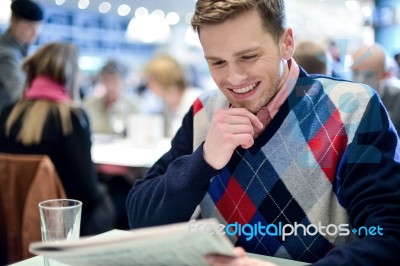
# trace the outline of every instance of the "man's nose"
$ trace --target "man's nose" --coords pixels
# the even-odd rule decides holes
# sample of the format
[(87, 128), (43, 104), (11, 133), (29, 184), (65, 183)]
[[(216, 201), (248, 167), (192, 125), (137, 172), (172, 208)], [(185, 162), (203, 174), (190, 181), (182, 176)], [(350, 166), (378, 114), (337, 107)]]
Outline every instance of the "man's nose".
[(228, 69), (228, 74), (227, 81), (232, 85), (239, 85), (243, 83), (246, 79), (247, 77), (246, 73), (246, 69), (242, 66), (238, 65), (230, 65)]

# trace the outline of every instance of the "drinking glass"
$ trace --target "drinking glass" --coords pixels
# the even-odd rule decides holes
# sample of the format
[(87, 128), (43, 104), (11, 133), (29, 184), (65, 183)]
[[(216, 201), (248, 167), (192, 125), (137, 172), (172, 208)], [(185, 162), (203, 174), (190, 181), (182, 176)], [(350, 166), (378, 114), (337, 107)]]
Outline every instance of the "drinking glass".
[[(41, 233), (43, 242), (66, 241), (79, 239), (82, 207), (82, 202), (77, 200), (69, 199), (53, 199), (51, 200), (47, 200), (39, 203), (39, 207), (41, 224)], [(44, 257), (44, 265), (49, 266), (50, 264), (48, 259)]]

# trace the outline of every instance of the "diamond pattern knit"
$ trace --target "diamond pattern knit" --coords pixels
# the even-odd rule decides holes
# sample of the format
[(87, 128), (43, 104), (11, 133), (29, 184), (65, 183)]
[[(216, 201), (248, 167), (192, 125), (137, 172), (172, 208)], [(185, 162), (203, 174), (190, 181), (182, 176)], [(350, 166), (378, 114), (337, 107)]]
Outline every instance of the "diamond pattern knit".
[[(341, 184), (339, 175), (341, 162), (347, 147), (354, 137), (369, 100), (364, 97), (373, 97), (362, 86), (352, 83), (322, 78), (318, 79), (300, 78), (294, 90), (266, 129), (256, 140), (254, 145), (248, 149), (237, 148), (228, 164), (218, 175), (213, 178), (207, 195), (201, 203), (202, 217), (219, 217), (221, 223), (227, 224), (254, 225), (258, 223), (264, 226), (294, 224), (310, 225), (349, 224), (348, 216), (341, 200), (340, 193)], [(245, 235), (236, 234), (231, 240), (250, 252), (310, 262), (314, 262), (323, 256), (336, 245), (351, 242), (355, 235), (341, 236), (312, 230), (305, 236), (300, 228), (297, 235), (288, 236), (284, 239), (279, 235), (255, 235), (250, 239)], [(207, 128), (213, 111), (217, 107), (223, 107), (227, 105), (216, 92), (215, 96), (199, 99), (194, 106), (194, 128)], [(204, 133), (194, 130), (194, 149), (205, 139)]]

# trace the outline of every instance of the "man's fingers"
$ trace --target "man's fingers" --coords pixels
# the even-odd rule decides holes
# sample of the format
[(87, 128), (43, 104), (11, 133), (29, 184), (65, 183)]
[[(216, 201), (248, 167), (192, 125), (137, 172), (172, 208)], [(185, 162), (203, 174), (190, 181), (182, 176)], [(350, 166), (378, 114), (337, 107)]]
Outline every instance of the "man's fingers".
[(246, 255), (245, 250), (241, 247), (235, 247), (235, 254), (239, 257), (244, 257)]
[(229, 108), (228, 111), (227, 115), (238, 116), (247, 117), (250, 121), (253, 126), (258, 128), (261, 129), (263, 128), (263, 125), (257, 116), (246, 109), (244, 108)]

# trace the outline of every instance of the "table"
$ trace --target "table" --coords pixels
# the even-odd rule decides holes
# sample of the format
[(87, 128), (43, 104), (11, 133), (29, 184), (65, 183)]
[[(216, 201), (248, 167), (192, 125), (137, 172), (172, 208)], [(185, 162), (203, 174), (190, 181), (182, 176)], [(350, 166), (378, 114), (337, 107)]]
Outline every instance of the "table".
[(131, 140), (110, 135), (111, 136), (103, 135), (94, 135), (91, 153), (93, 162), (99, 165), (111, 165), (129, 167), (133, 168), (138, 167), (149, 168), (166, 152), (171, 148), (170, 139), (166, 138), (162, 138), (156, 143), (136, 143)]
[(171, 148), (171, 139), (167, 138), (161, 138), (155, 143), (141, 143), (135, 142), (129, 139), (113, 135), (97, 135), (93, 135), (93, 143), (91, 152), (93, 161), (96, 165), (96, 166), (100, 181), (107, 182), (110, 177), (117, 176), (122, 176), (126, 178), (129, 183), (133, 184), (134, 181), (144, 176), (148, 169), (165, 153)]

